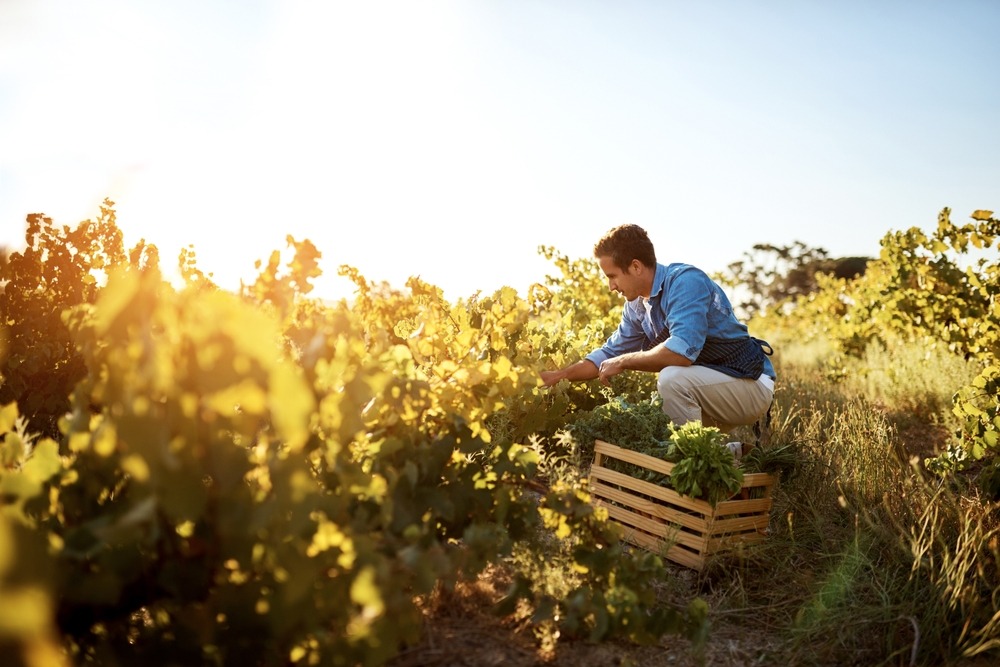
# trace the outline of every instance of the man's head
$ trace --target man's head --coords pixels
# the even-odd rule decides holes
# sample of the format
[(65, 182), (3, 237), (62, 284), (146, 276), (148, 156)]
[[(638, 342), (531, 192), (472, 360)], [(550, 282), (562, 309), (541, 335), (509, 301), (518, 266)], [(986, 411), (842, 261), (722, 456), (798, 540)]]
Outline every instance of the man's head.
[(653, 246), (645, 231), (637, 225), (630, 224), (617, 227), (611, 230), (595, 245), (594, 254), (608, 280), (609, 289), (621, 293), (629, 302), (641, 296), (649, 297), (655, 272), (656, 262)]
[(620, 269), (625, 270), (630, 266), (633, 260), (637, 260), (648, 268), (655, 269), (656, 263), (654, 248), (645, 230), (634, 224), (625, 224), (612, 229), (601, 238), (594, 247), (594, 256), (598, 258), (602, 256), (610, 257)]

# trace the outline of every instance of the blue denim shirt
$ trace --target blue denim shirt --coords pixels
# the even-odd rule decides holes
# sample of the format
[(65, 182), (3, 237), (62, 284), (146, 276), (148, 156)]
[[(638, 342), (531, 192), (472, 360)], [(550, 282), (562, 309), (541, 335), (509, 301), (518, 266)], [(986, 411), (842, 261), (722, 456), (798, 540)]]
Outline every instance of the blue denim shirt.
[[(663, 344), (670, 350), (695, 362), (702, 350), (708, 337), (719, 339), (740, 339), (749, 336), (748, 328), (736, 319), (730, 301), (722, 289), (701, 269), (682, 263), (672, 263), (668, 265), (657, 264), (649, 299), (650, 306), (649, 315), (641, 297), (625, 303), (621, 321), (618, 328), (601, 348), (585, 357), (599, 367), (604, 360), (629, 352), (642, 350), (647, 341), (652, 341), (668, 326), (670, 335)], [(775, 380), (776, 374), (770, 360), (765, 358), (764, 373)]]

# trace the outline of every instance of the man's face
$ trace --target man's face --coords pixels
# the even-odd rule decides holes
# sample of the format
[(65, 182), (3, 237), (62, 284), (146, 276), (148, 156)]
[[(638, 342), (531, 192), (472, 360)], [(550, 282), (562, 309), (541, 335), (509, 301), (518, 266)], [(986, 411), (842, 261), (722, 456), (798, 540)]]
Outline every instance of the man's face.
[(627, 301), (632, 301), (641, 295), (642, 284), (639, 276), (642, 266), (637, 260), (633, 260), (631, 264), (625, 269), (618, 266), (610, 256), (604, 255), (597, 258), (601, 269), (608, 279), (609, 289), (623, 295)]

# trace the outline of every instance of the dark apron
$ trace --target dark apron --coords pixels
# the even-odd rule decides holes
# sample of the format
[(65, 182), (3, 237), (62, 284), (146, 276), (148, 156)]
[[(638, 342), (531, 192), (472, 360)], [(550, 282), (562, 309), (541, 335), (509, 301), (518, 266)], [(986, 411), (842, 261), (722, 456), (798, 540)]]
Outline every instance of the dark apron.
[[(725, 339), (707, 338), (701, 352), (693, 364), (712, 368), (731, 376), (739, 378), (757, 379), (763, 372), (766, 356), (773, 354), (773, 348), (765, 341), (748, 336), (740, 339)], [(669, 337), (669, 330), (665, 328), (652, 340), (648, 339), (642, 349), (649, 350), (665, 342)]]

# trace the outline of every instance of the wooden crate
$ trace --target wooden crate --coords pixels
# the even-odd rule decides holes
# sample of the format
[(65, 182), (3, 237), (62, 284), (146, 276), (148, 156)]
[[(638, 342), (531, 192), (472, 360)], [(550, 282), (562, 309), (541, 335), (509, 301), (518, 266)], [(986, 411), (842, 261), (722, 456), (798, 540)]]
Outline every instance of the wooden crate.
[(595, 457), (590, 473), (591, 493), (596, 503), (606, 508), (611, 518), (625, 529), (624, 539), (633, 544), (664, 556), (677, 563), (698, 570), (703, 567), (708, 557), (733, 548), (735, 544), (761, 541), (765, 538), (772, 502), (771, 493), (777, 479), (765, 473), (745, 474), (742, 489), (732, 499), (718, 502), (714, 508), (706, 501), (682, 495), (671, 489), (648, 482), (606, 467), (606, 459), (612, 458), (667, 475), (671, 474), (675, 464), (598, 440), (595, 444)]

